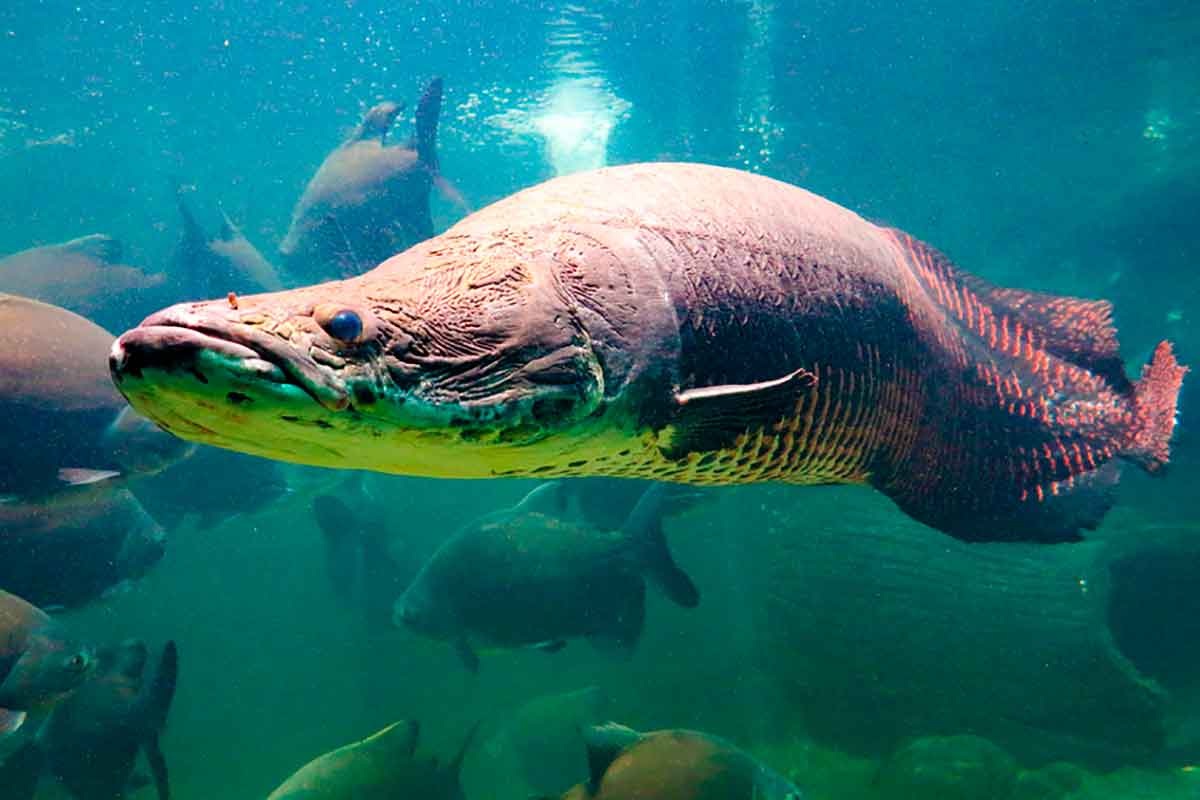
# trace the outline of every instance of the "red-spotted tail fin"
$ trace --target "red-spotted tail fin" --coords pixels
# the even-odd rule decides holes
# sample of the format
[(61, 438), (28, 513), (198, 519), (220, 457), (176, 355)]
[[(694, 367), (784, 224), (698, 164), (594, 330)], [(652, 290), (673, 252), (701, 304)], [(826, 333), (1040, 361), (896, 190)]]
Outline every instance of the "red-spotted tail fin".
[(1138, 463), (1149, 472), (1157, 472), (1169, 461), (1169, 445), (1175, 424), (1177, 403), (1184, 375), (1188, 372), (1188, 368), (1179, 364), (1175, 357), (1170, 343), (1164, 340), (1156, 348), (1150, 361), (1143, 369), (1142, 376), (1135, 386), (1133, 399), (1135, 419), (1134, 430), (1124, 455)]

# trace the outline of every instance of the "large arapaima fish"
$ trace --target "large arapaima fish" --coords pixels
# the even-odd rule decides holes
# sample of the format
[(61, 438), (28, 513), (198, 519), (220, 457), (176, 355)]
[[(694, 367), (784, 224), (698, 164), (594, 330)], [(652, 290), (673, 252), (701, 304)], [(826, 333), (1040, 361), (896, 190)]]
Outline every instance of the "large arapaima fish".
[(500, 201), (358, 277), (282, 292), (177, 305), (153, 315), (114, 344), (110, 363), (117, 385), (137, 410), (184, 438), (289, 461), (415, 475), (455, 477), (611, 475), (707, 484), (779, 481), (801, 484), (865, 483), (889, 495), (907, 514), (957, 537), (972, 540), (1070, 541), (1101, 521), (1122, 459), (1156, 472), (1167, 462), (1183, 368), (1163, 342), (1137, 382), (1124, 373), (1109, 303), (998, 288), (960, 271), (931, 247), (796, 187), (753, 174), (697, 164), (650, 163), (560, 177)]

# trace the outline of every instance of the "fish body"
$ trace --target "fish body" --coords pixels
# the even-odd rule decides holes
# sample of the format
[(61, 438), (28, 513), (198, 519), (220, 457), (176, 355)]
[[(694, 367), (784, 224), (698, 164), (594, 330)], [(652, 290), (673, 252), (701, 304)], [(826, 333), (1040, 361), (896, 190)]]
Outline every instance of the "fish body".
[(289, 488), (280, 463), (209, 447), (201, 447), (190, 457), (174, 466), (170, 471), (141, 478), (131, 489), (151, 516), (171, 530), (186, 517), (193, 516), (200, 528), (207, 529), (240, 515), (258, 513), (287, 496)]
[(46, 772), (58, 780), (76, 800), (119, 800), (131, 790), (138, 753), (144, 753), (160, 800), (169, 800), (169, 777), (159, 741), (174, 696), (178, 674), (178, 654), (174, 642), (168, 642), (154, 671), (147, 671), (148, 650), (144, 642), (132, 640), (98, 654), (96, 671), (70, 696), (52, 710), (35, 737), (35, 745), (42, 753)]
[(519, 708), (486, 746), (487, 751), (510, 758), (529, 789), (540, 794), (557, 795), (588, 778), (588, 766), (581, 732), (607, 718), (604, 710), (610, 700), (599, 686), (590, 686), (580, 690), (537, 697)]
[(387, 146), (386, 137), (403, 106), (389, 101), (370, 108), (356, 131), (326, 157), (307, 185), (294, 209), (290, 226), (279, 250), (293, 275), (312, 280), (344, 277), (362, 272), (402, 249), (431, 236), (433, 230), (428, 197), (437, 175), (436, 132), (442, 97), (442, 81), (436, 77), (427, 87), (416, 109), (416, 132), (410, 146)]
[(585, 733), (591, 778), (562, 795), (562, 800), (710, 800), (803, 800), (804, 795), (791, 781), (724, 740), (699, 732), (683, 730), (666, 730), (642, 734), (625, 727), (610, 723), (588, 729)]
[(462, 529), (438, 549), (396, 603), (395, 622), (429, 637), (454, 642), (468, 669), (477, 669), (476, 647), (503, 649), (535, 647), (556, 651), (570, 638), (586, 637), (631, 649), (641, 635), (645, 612), (645, 576), (649, 576), (680, 606), (695, 607), (699, 594), (688, 576), (673, 562), (660, 525), (667, 486), (653, 485), (645, 493), (621, 530), (603, 531), (521, 506), (482, 518)]
[(123, 247), (119, 241), (108, 235), (93, 234), (62, 243), (31, 248), (0, 258), (0, 291), (29, 297), (64, 307), (89, 317), (133, 299), (141, 292), (160, 286), (166, 281), (162, 273), (147, 274), (136, 268), (121, 263)]
[(77, 643), (55, 622), (39, 609), (17, 596), (0, 590), (0, 739), (18, 729), (23, 721), (25, 712), (56, 703), (82, 684), (94, 665), (94, 657), (90, 648)]
[(1121, 460), (1158, 472), (1167, 462), (1183, 368), (1164, 341), (1136, 382), (1124, 374), (1108, 303), (996, 287), (959, 270), (933, 248), (797, 187), (754, 174), (705, 165), (657, 163), (615, 167), (557, 178), (500, 201), (356, 278), (242, 300), (237, 311), (221, 301), (166, 308), (120, 338), (110, 360), (119, 387), (139, 410), (184, 437), (281, 459), (328, 466), (441, 477), (618, 476), (712, 485), (776, 481), (800, 484), (856, 483), (874, 486), (912, 517), (964, 540), (1069, 541), (1098, 524), (1108, 507)]
[(316, 758), (302, 767), (268, 796), (268, 800), (391, 800), (408, 797), (430, 800), (463, 800), (459, 776), (462, 760), (471, 740), (470, 735), (457, 756), (445, 766), (439, 766), (437, 759), (423, 759), (416, 756), (420, 727), (412, 721), (399, 721), (363, 740), (337, 749)]
[(128, 488), (88, 487), (62, 489), (50, 495), (30, 500), (15, 498), (0, 503), (0, 587), (43, 607), (78, 607), (94, 601), (123, 584), (140, 579), (161, 560), (165, 552), (166, 535), (161, 526), (148, 515)]
[(0, 294), (0, 449), (5, 463), (0, 468), (0, 494), (36, 495), (62, 487), (62, 469), (121, 472), (156, 471), (186, 456), (194, 448), (152, 425), (134, 412), (113, 388), (104, 363), (114, 338), (106, 330), (69, 310), (23, 297)]

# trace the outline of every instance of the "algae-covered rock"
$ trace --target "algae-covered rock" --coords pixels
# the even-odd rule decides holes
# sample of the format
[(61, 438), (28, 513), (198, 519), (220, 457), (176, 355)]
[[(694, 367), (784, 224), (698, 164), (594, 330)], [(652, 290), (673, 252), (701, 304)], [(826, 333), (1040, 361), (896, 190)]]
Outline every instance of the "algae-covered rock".
[(1065, 762), (1057, 762), (1035, 770), (1025, 771), (1018, 777), (1013, 800), (1067, 800), (1083, 785), (1085, 774), (1079, 767)]
[(1015, 789), (1018, 779), (1018, 767), (1013, 758), (992, 742), (977, 736), (958, 735), (916, 739), (898, 749), (882, 764), (876, 777), (876, 786), (881, 800), (916, 800), (923, 798), (942, 800), (1016, 800)]

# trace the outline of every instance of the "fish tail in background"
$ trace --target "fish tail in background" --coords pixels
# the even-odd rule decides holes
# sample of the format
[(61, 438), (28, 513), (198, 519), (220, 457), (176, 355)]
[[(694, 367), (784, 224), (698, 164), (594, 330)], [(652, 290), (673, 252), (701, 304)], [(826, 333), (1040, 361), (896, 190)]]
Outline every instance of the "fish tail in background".
[(439, 173), (439, 165), (436, 147), (436, 138), (443, 93), (443, 80), (439, 77), (433, 77), (418, 102), (415, 113), (415, 139), (414, 146), (422, 163), (434, 174)]
[(1183, 379), (1189, 368), (1178, 364), (1169, 342), (1163, 341), (1157, 346), (1149, 363), (1144, 367), (1140, 380), (1135, 384), (1133, 397), (1134, 415), (1134, 427), (1124, 454), (1150, 472), (1156, 472), (1163, 468), (1169, 459), (1169, 444), (1176, 422), (1176, 410)]
[(167, 763), (160, 747), (160, 735), (165, 728), (168, 715), (176, 690), (178, 675), (178, 653), (175, 641), (168, 641), (165, 646), (157, 669), (144, 697), (146, 720), (149, 732), (143, 748), (153, 776), (159, 800), (169, 800), (170, 793)]
[(457, 781), (464, 760), (475, 740), (482, 724), (482, 720), (477, 720), (470, 728), (454, 757), (448, 764), (448, 769)]
[(40, 775), (43, 769), (44, 757), (41, 750), (32, 738), (0, 762), (0, 792), (6, 800), (32, 800), (36, 796)]
[(670, 551), (662, 526), (663, 516), (674, 507), (699, 495), (693, 491), (660, 483), (654, 483), (644, 492), (625, 523), (624, 530), (637, 546), (648, 577), (672, 601), (685, 608), (695, 608), (699, 602), (699, 592), (693, 581), (676, 563)]
[(961, 271), (933, 248), (901, 232), (892, 230), (902, 271), (908, 272), (913, 292), (923, 292), (940, 313), (916, 320), (927, 368), (908, 390), (919, 413), (905, 430), (892, 462), (874, 471), (871, 481), (912, 517), (966, 541), (1077, 541), (1081, 530), (1096, 528), (1114, 501), (1112, 490), (1120, 477), (1118, 458), (1132, 460), (1153, 473), (1166, 462), (1179, 388), (1185, 369), (1177, 364), (1167, 343), (1161, 344), (1137, 385), (1125, 373), (1109, 302), (997, 287)]
[(0, 739), (17, 732), (23, 725), (27, 717), (26, 712), (0, 708)]
[(347, 604), (351, 601), (359, 570), (364, 539), (361, 522), (356, 514), (338, 497), (331, 495), (320, 495), (313, 502), (314, 514), (324, 542), (326, 572), (332, 591), (339, 601)]
[(179, 260), (186, 268), (181, 271), (185, 273), (177, 277), (185, 288), (185, 294), (206, 297), (211, 294), (213, 277), (204, 270), (211, 262), (202, 256), (207, 249), (207, 235), (197, 221), (184, 196), (186, 191), (181, 180), (173, 176), (170, 183), (183, 229), (182, 236), (178, 245), (181, 256)]
[(394, 602), (404, 591), (406, 587), (398, 574), (389, 549), (387, 537), (380, 531), (364, 532), (361, 538), (361, 564), (365, 615), (369, 629), (379, 632), (392, 630), (392, 611)]

